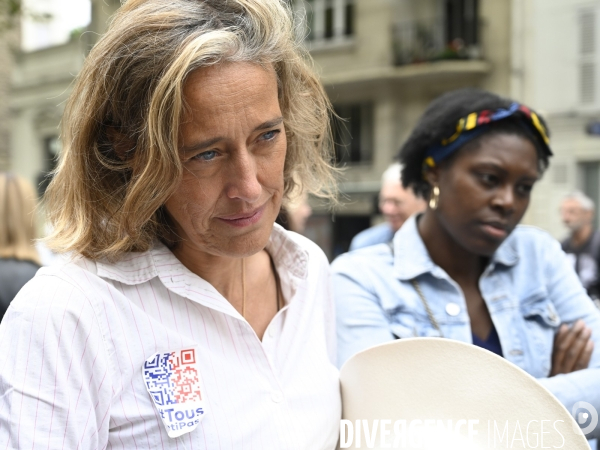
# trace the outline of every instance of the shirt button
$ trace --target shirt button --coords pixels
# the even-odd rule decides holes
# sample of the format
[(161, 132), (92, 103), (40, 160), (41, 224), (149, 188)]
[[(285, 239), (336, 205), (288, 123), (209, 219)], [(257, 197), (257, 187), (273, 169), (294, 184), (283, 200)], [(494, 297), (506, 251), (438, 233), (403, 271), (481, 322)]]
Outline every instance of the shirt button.
[(273, 327), (271, 327), (273, 326), (269, 327), (268, 334), (270, 337), (274, 337), (275, 335), (275, 331)]
[(448, 315), (453, 316), (457, 316), (460, 312), (460, 307), (458, 304), (454, 303), (448, 303), (445, 308)]
[(283, 400), (283, 396), (281, 392), (279, 391), (273, 391), (271, 394), (271, 398), (273, 402), (278, 403), (279, 403)]

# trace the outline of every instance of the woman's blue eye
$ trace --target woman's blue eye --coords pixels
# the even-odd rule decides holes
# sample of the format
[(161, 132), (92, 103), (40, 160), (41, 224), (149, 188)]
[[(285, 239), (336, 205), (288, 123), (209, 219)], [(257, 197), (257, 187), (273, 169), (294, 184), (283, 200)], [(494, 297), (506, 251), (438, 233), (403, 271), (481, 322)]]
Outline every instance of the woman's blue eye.
[(198, 159), (205, 161), (209, 161), (213, 159), (217, 156), (217, 152), (215, 151), (208, 151), (197, 155), (193, 158)]
[(279, 130), (273, 130), (263, 134), (262, 137), (265, 140), (270, 140), (274, 139), (277, 133), (279, 133)]

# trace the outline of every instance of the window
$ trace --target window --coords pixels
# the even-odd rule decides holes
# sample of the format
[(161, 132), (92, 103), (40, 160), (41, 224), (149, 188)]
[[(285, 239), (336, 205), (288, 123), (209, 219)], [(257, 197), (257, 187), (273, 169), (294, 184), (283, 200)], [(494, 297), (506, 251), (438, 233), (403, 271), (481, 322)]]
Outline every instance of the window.
[(332, 229), (333, 227), (332, 234), (333, 238), (332, 247), (332, 259), (348, 251), (352, 240), (358, 233), (370, 227), (371, 225), (371, 217), (367, 215), (337, 215), (333, 217)]
[(355, 103), (357, 104), (333, 105), (338, 116), (344, 120), (335, 120), (333, 124), (333, 129), (335, 144), (336, 164), (361, 163), (368, 163), (372, 161), (373, 155), (373, 105), (370, 103)]
[(354, 34), (355, 0), (297, 0), (295, 3), (297, 10), (303, 10), (306, 18), (305, 22), (307, 29), (307, 39), (313, 41), (323, 41), (342, 40)]
[(593, 105), (597, 103), (597, 50), (596, 22), (597, 18), (597, 13), (595, 9), (590, 8), (580, 9), (579, 18), (579, 53), (580, 57), (579, 72), (579, 100), (582, 105)]
[[(578, 188), (594, 201), (595, 205), (600, 205), (600, 163), (596, 161), (579, 163), (579, 184)], [(598, 216), (600, 212), (600, 208), (596, 207), (595, 227), (599, 223)]]
[(446, 24), (445, 28), (446, 34), (445, 38), (447, 44), (451, 44), (459, 38), (467, 48), (478, 44), (478, 0), (446, 0), (446, 9), (445, 14)]
[(49, 136), (43, 139), (43, 170), (38, 176), (38, 193), (41, 197), (45, 192), (52, 178), (51, 173), (56, 167), (61, 149), (61, 144), (58, 136)]
[(481, 48), (479, 12), (479, 0), (440, 0), (435, 14), (418, 17), (404, 18), (396, 22), (393, 27), (393, 40), (395, 64), (400, 65), (449, 59), (480, 59), (482, 55)]

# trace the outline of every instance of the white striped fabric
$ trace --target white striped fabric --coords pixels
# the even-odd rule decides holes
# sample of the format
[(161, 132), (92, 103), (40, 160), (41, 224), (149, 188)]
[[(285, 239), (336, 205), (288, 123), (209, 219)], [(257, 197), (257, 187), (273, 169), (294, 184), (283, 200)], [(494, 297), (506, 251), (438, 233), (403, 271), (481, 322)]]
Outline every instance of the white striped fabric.
[[(262, 341), (231, 305), (211, 285), (186, 269), (167, 248), (159, 244), (150, 252), (133, 254), (116, 264), (95, 263), (83, 259), (54, 268), (42, 268), (14, 300), (0, 327), (0, 449), (265, 449), (335, 449), (341, 412), (338, 373), (334, 365), (334, 317), (328, 263), (320, 249), (309, 240), (275, 226), (267, 247), (280, 276), (286, 304), (269, 325)], [(195, 431), (170, 439), (144, 384), (141, 365), (154, 353), (172, 351), (190, 347), (196, 347), (207, 413)]]

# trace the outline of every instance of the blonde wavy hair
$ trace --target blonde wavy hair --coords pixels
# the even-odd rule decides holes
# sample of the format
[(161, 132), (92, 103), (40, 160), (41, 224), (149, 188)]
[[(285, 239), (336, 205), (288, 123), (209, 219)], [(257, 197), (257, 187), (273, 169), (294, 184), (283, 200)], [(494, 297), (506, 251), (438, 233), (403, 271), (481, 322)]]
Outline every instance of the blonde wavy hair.
[(0, 258), (14, 258), (20, 260), (28, 260), (40, 264), (40, 258), (34, 246), (35, 232), (35, 214), (37, 195), (31, 183), (21, 177), (8, 173), (0, 173)]
[(298, 40), (291, 12), (284, 0), (129, 0), (115, 13), (107, 32), (90, 52), (75, 83), (64, 113), (61, 133), (63, 148), (59, 164), (45, 197), (53, 233), (47, 240), (49, 247), (58, 252), (75, 252), (91, 259), (117, 260), (127, 252), (148, 250), (157, 237), (170, 246), (176, 245), (177, 239), (163, 206), (180, 181), (183, 169), (178, 154), (179, 126), (185, 106), (182, 91), (187, 77), (194, 70), (223, 62), (251, 62), (275, 69), (278, 80), (279, 99), (287, 135), (287, 153), (284, 170), (284, 197), (301, 190), (332, 200), (335, 192), (332, 142), (330, 125), (331, 105), (312, 67), (311, 59)]

